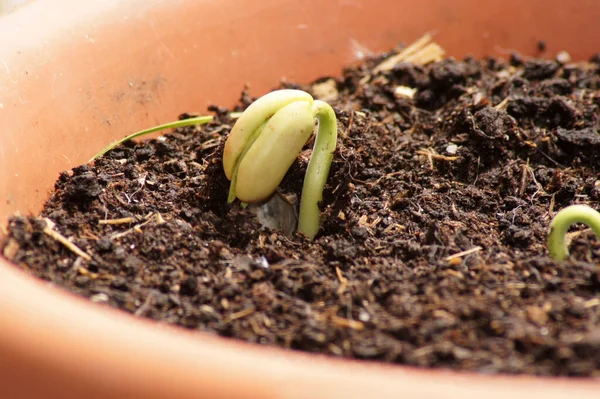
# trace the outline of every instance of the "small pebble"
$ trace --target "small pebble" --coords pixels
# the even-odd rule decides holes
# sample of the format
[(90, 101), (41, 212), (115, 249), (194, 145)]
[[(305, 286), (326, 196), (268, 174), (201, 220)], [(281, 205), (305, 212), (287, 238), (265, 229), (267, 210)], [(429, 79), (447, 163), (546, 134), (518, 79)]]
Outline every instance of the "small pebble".
[(446, 152), (451, 155), (453, 155), (457, 153), (458, 146), (455, 144), (449, 144), (446, 148)]
[(92, 295), (90, 298), (91, 301), (97, 303), (103, 303), (108, 302), (109, 298), (109, 297), (107, 294), (103, 293), (97, 293), (99, 294)]
[(557, 54), (556, 59), (559, 63), (564, 64), (568, 63), (571, 61), (571, 57), (569, 53), (565, 51), (562, 51)]

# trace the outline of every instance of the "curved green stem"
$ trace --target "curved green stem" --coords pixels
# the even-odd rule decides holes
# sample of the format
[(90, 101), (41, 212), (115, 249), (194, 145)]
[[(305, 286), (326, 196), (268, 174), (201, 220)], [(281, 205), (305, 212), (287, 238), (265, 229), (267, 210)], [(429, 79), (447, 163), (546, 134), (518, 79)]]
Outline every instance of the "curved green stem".
[(555, 260), (560, 261), (567, 259), (569, 255), (568, 247), (565, 241), (565, 237), (567, 232), (572, 225), (576, 223), (581, 223), (586, 225), (592, 229), (598, 239), (600, 239), (600, 213), (588, 206), (584, 205), (573, 205), (565, 208), (558, 212), (553, 219), (550, 225), (550, 229), (547, 241), (548, 249), (550, 254)]
[(319, 204), (322, 200), (322, 195), (332, 161), (337, 139), (337, 121), (335, 113), (329, 104), (320, 100), (316, 100), (313, 105), (313, 111), (318, 121), (318, 129), (313, 150), (306, 173), (301, 198), (298, 225), (298, 230), (306, 235), (312, 240), (316, 235), (320, 227), (320, 213)]
[(337, 120), (334, 110), (325, 102), (313, 99), (311, 95), (301, 90), (284, 89), (271, 92), (258, 99), (245, 110), (231, 130), (226, 142), (223, 154), (223, 168), (227, 177), (231, 181), (228, 201), (238, 200), (248, 203), (261, 203), (269, 199), (275, 192), (291, 166), (314, 131), (316, 119), (319, 123), (312, 154), (304, 180), (300, 203), (298, 230), (313, 240), (320, 228), (320, 212), (319, 205), (329, 172), (337, 140)]
[[(133, 133), (108, 145), (90, 159), (88, 163), (93, 161), (119, 145), (132, 139), (159, 131), (195, 125), (202, 125), (210, 122), (215, 118), (209, 114), (208, 116), (201, 116), (175, 121), (159, 125)], [(232, 118), (238, 118), (241, 114), (241, 112), (233, 112), (228, 115)]]
[(160, 125), (147, 129), (142, 130), (134, 133), (116, 141), (110, 144), (91, 158), (88, 162), (90, 162), (96, 159), (123, 143), (138, 137), (163, 130), (195, 125), (200, 125), (208, 123), (212, 121), (214, 117), (212, 116), (200, 116), (198, 117), (181, 120)]

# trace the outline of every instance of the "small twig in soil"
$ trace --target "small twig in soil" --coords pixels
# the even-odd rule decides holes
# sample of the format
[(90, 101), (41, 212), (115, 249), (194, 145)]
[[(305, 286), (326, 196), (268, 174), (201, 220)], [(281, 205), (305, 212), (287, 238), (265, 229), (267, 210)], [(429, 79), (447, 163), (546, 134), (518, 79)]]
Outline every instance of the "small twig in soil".
[(134, 199), (134, 197), (138, 192), (142, 191), (145, 186), (148, 173), (144, 173), (142, 176), (137, 179), (137, 180), (140, 185), (140, 186), (137, 190), (132, 193), (130, 197), (132, 201), (137, 202), (139, 202)]
[(527, 169), (528, 167), (525, 163), (522, 167), (520, 183), (520, 185), (517, 193), (519, 198), (522, 198), (523, 196), (528, 183), (528, 179), (527, 178), (529, 174)]
[(451, 261), (452, 259), (464, 257), (465, 256), (482, 250), (482, 246), (476, 246), (472, 248), (449, 256), (444, 259), (446, 261)]
[(135, 316), (142, 316), (150, 309), (153, 302), (154, 296), (155, 296), (153, 292), (151, 292), (146, 298), (144, 302), (134, 313)]
[(359, 218), (358, 223), (358, 225), (365, 228), (369, 234), (369, 235), (373, 235), (372, 224), (368, 222), (368, 217), (367, 215), (363, 215)]
[(481, 157), (479, 156), (478, 156), (477, 161), (476, 176), (473, 183), (473, 186), (476, 186), (479, 176), (480, 164)]
[(538, 152), (543, 156), (550, 161), (555, 165), (562, 168), (566, 168), (566, 166), (562, 164), (555, 160), (543, 151), (538, 148), (540, 147), (536, 147), (537, 151)]
[(91, 239), (96, 240), (96, 241), (100, 239), (99, 237), (91, 232), (86, 228), (87, 229), (83, 229), (82, 234), (80, 237), (86, 239)]
[(165, 219), (162, 216), (158, 211), (155, 215), (155, 221), (157, 225), (160, 225), (166, 223)]
[(249, 319), (248, 322), (249, 323), (251, 327), (253, 332), (258, 336), (264, 336), (268, 334), (268, 330), (260, 326), (258, 321), (255, 319)]
[(218, 147), (222, 139), (220, 138), (222, 137), (217, 137), (206, 141), (201, 144), (199, 149), (201, 150), (205, 150), (213, 148)]
[(588, 228), (581, 230), (567, 233), (565, 236), (565, 244), (568, 246), (576, 239), (585, 234), (587, 234), (593, 230), (591, 228)]
[(75, 254), (79, 256), (87, 261), (91, 261), (91, 256), (89, 255), (71, 242), (65, 237), (58, 232), (53, 230), (55, 223), (49, 219), (45, 217), (46, 226), (43, 231), (46, 234), (57, 241), (64, 245), (68, 249)]
[(441, 60), (445, 53), (443, 49), (433, 41), (432, 43), (432, 35), (427, 33), (407, 47), (399, 53), (386, 59), (373, 69), (374, 73), (391, 70), (396, 65), (401, 62), (411, 62), (418, 65), (422, 65)]
[(584, 308), (589, 308), (594, 307), (600, 305), (600, 299), (598, 298), (594, 298), (584, 302)]
[(446, 269), (445, 272), (446, 274), (450, 275), (455, 278), (460, 279), (464, 279), (464, 274), (459, 271), (451, 269)]
[(431, 149), (422, 149), (416, 151), (416, 154), (426, 156), (430, 165), (430, 169), (434, 169), (434, 165), (433, 161), (434, 159), (439, 160), (448, 161), (450, 162), (458, 160), (460, 158), (457, 156), (446, 156), (438, 154), (433, 150)]
[(371, 183), (367, 182), (365, 182), (371, 186), (371, 187), (375, 186), (381, 182), (381, 180), (399, 175), (403, 173), (405, 173), (405, 171), (396, 171), (387, 174), (380, 177), (374, 182)]
[[(123, 200), (117, 192), (114, 196), (117, 201), (122, 205), (125, 207), (128, 207), (130, 203)], [(127, 194), (123, 193), (126, 197), (128, 199)]]
[(131, 217), (124, 217), (126, 218), (111, 219), (103, 220), (99, 220), (98, 223), (100, 225), (114, 225), (127, 224), (135, 222), (135, 218)]
[(538, 182), (536, 178), (533, 170), (529, 165), (529, 158), (525, 167), (526, 171), (528, 172), (532, 180), (536, 186), (537, 191), (533, 193), (531, 197), (531, 201), (533, 201), (538, 194), (542, 193), (542, 195), (548, 195), (541, 184)]
[[(84, 267), (77, 267), (76, 270), (78, 274), (89, 277), (90, 279), (94, 279), (98, 278), (98, 273), (94, 273), (89, 271), (89, 270)], [(75, 263), (74, 265), (76, 265), (79, 261), (83, 258), (78, 258)]]
[[(109, 238), (113, 240), (121, 238), (133, 232), (141, 232), (141, 228), (152, 221), (152, 216), (156, 216), (154, 215), (156, 214), (152, 212), (145, 216), (145, 220), (144, 222), (137, 224), (131, 228), (127, 230), (120, 233), (114, 234)], [(155, 221), (159, 222), (158, 221), (157, 218), (155, 217)], [(161, 218), (164, 223), (164, 219)]]
[(248, 316), (254, 313), (257, 310), (253, 307), (249, 307), (249, 308), (236, 312), (230, 315), (223, 320), (224, 323), (228, 323), (237, 319), (243, 318)]
[(418, 65), (425, 65), (434, 62), (440, 61), (443, 57), (445, 53), (443, 49), (436, 43), (430, 43), (421, 50), (419, 52), (409, 56), (403, 61), (408, 62)]
[(364, 329), (364, 325), (361, 321), (352, 320), (337, 316), (338, 315), (333, 315), (331, 318), (331, 322), (337, 327), (348, 328), (359, 331)]
[[(383, 233), (387, 235), (392, 233), (392, 231), (397, 230), (403, 231), (406, 230), (406, 226), (396, 223), (392, 224), (391, 224), (383, 230)], [(382, 248), (386, 248), (384, 245)]]
[(551, 197), (550, 202), (548, 208), (548, 216), (552, 216), (554, 212), (555, 202), (555, 193), (553, 193)]
[(507, 105), (509, 101), (509, 98), (507, 97), (504, 99), (499, 103), (495, 106), (495, 109), (499, 110), (504, 109)]
[(343, 276), (341, 271), (339, 267), (336, 266), (335, 268), (336, 274), (340, 282), (340, 286), (337, 291), (338, 296), (339, 295), (342, 294), (345, 290), (347, 286), (348, 280)]

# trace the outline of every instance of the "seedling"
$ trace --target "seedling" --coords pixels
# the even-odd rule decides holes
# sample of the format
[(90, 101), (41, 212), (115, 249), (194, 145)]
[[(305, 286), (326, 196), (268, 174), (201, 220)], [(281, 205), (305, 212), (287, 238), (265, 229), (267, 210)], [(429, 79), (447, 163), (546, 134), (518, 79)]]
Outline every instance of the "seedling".
[[(210, 122), (215, 118), (209, 115), (207, 116), (200, 116), (176, 121), (156, 126), (136, 132), (112, 143), (93, 156), (88, 162), (90, 162), (98, 158), (119, 145), (135, 138), (153, 133), (159, 131), (195, 125), (202, 125)], [(240, 113), (231, 113), (230, 117), (238, 117)]]
[(260, 203), (266, 201), (276, 190), (290, 167), (314, 131), (316, 120), (318, 125), (315, 142), (303, 184), (298, 223), (298, 230), (311, 239), (315, 237), (320, 227), (320, 216), (319, 203), (322, 199), (322, 193), (329, 173), (337, 138), (337, 121), (334, 111), (326, 102), (314, 99), (308, 93), (298, 90), (279, 90), (267, 94), (250, 105), (241, 115), (232, 129), (225, 144), (223, 165), (226, 176), (231, 181), (228, 201), (232, 202), (237, 198), (244, 203)]
[(600, 213), (588, 206), (584, 205), (571, 205), (558, 212), (550, 223), (550, 228), (547, 243), (549, 252), (551, 257), (558, 261), (568, 259), (569, 253), (565, 238), (567, 232), (572, 225), (576, 223), (581, 223), (590, 227), (598, 239), (600, 239)]
[[(318, 129), (312, 155), (307, 170), (303, 186), (298, 223), (298, 230), (313, 240), (320, 227), (320, 212), (318, 204), (322, 199), (322, 192), (328, 176), (337, 140), (337, 121), (334, 111), (326, 102), (313, 99), (308, 93), (298, 90), (280, 90), (269, 93), (257, 100), (241, 113), (230, 113), (231, 118), (239, 118), (232, 129), (225, 144), (223, 163), (226, 176), (231, 182), (228, 202), (233, 202), (237, 197), (244, 203), (261, 203), (267, 200), (273, 195), (290, 167), (315, 129), (315, 121), (318, 121)], [(171, 122), (136, 132), (112, 143), (93, 156), (89, 162), (93, 161), (119, 145), (132, 139), (163, 130), (208, 123), (214, 120), (213, 116), (199, 116), (182, 120)]]

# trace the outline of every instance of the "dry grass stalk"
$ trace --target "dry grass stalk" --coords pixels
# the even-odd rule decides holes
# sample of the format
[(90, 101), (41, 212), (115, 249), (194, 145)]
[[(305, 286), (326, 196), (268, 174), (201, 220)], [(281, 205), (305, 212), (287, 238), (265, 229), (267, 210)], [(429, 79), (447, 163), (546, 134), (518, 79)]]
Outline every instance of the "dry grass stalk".
[(437, 43), (433, 42), (431, 34), (427, 33), (407, 47), (399, 53), (388, 58), (379, 64), (374, 70), (375, 73), (391, 70), (396, 65), (401, 62), (410, 62), (419, 65), (425, 65), (429, 63), (441, 60), (445, 54), (445, 52)]

